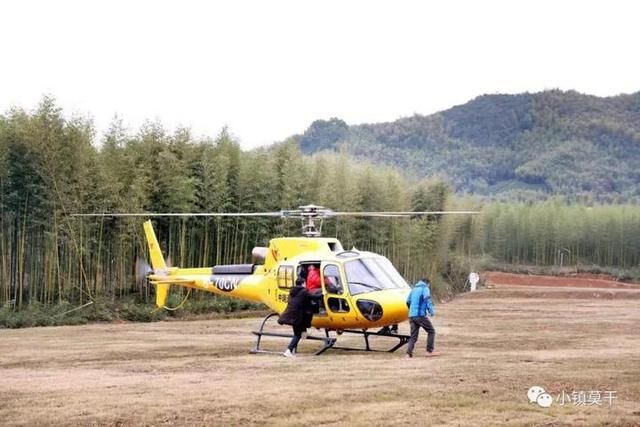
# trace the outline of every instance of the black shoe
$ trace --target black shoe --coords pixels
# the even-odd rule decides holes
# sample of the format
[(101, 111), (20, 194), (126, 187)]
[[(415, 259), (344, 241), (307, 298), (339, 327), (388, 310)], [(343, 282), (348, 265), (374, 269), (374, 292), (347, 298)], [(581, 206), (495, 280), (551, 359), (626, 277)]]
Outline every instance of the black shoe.
[(385, 326), (378, 331), (377, 333), (382, 334), (398, 334), (398, 329), (397, 325), (394, 325), (390, 326)]

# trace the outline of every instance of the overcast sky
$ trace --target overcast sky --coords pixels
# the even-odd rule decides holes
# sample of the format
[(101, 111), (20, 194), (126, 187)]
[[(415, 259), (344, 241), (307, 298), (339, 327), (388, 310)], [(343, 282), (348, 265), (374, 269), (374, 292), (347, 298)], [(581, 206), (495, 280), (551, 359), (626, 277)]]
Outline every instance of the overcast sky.
[(216, 135), (225, 124), (246, 149), (278, 140), (305, 130), (314, 119), (340, 117), (350, 124), (389, 121), (416, 113), (428, 115), (487, 93), (515, 93), (557, 88), (604, 96), (640, 91), (640, 3), (633, 1), (385, 1), (134, 1), (1, 1), (0, 6), (0, 112), (14, 105), (32, 110), (44, 93), (53, 95), (66, 112), (93, 116), (98, 132), (104, 131), (117, 113), (134, 132), (145, 119), (161, 120), (170, 130), (179, 125), (191, 127), (195, 135)]

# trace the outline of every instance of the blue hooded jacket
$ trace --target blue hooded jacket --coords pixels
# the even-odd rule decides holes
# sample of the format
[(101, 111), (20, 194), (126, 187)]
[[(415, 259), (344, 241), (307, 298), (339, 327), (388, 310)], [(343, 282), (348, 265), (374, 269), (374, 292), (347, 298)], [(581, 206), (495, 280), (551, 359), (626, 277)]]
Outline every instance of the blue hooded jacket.
[(425, 317), (427, 313), (431, 316), (435, 316), (435, 309), (432, 302), (430, 290), (427, 283), (421, 280), (416, 283), (415, 286), (409, 294), (406, 302), (409, 309), (409, 317)]

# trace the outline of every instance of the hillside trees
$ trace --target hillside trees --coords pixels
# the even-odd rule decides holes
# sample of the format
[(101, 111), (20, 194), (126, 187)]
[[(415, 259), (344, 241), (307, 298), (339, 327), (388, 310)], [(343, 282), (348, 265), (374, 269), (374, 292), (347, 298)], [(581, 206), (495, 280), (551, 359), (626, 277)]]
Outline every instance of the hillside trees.
[(337, 119), (314, 122), (307, 132), (297, 138), (304, 153), (345, 150), (353, 156), (363, 160), (399, 168), (419, 179), (435, 175), (447, 174), (454, 191), (471, 193), (493, 199), (512, 199), (516, 193), (520, 199), (536, 200), (561, 195), (575, 201), (588, 197), (605, 204), (640, 201), (640, 175), (636, 166), (640, 161), (640, 114), (636, 106), (640, 103), (640, 93), (603, 98), (556, 90), (532, 94), (502, 95), (483, 95), (469, 102), (429, 116), (416, 115), (385, 123), (347, 126)]

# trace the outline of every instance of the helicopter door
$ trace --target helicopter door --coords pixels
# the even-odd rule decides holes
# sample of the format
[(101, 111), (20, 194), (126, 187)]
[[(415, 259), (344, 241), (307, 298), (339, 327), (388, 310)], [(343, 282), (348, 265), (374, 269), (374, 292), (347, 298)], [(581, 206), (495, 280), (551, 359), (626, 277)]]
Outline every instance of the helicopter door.
[(350, 311), (350, 307), (344, 291), (344, 286), (340, 275), (340, 271), (337, 265), (333, 264), (325, 264), (323, 268), (322, 280), (324, 289), (326, 294), (325, 299), (325, 305), (331, 313), (347, 313)]

